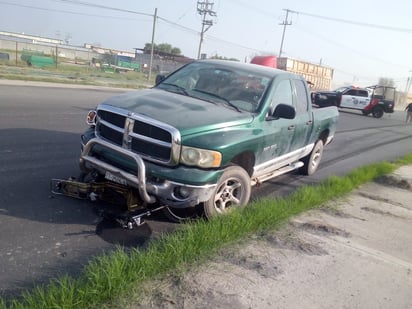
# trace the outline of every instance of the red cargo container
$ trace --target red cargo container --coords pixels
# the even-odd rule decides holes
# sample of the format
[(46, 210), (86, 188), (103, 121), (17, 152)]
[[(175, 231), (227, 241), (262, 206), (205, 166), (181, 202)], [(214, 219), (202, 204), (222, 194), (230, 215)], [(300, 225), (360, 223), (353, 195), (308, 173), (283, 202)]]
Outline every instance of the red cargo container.
[(277, 68), (277, 60), (276, 56), (255, 56), (251, 61), (251, 63), (270, 67)]

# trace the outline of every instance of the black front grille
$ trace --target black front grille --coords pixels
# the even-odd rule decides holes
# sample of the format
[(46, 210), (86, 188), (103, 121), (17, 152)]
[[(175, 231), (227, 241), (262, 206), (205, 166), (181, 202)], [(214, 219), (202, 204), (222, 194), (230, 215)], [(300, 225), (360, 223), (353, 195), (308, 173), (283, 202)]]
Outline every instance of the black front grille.
[(98, 123), (97, 127), (100, 136), (120, 146), (122, 146), (123, 140), (123, 133), (115, 130), (107, 126), (106, 126), (100, 122), (101, 123)]
[(125, 124), (126, 117), (122, 115), (117, 114), (102, 110), (99, 110), (98, 112), (98, 116), (103, 120), (108, 122), (120, 128), (124, 128)]
[(174, 137), (173, 136), (174, 129), (156, 122), (150, 123), (150, 119), (137, 115), (128, 116), (115, 112), (107, 110), (98, 110), (98, 115), (96, 129), (96, 135), (124, 148), (129, 149), (134, 152), (151, 161), (172, 164), (175, 160), (172, 149)]
[(170, 156), (170, 147), (166, 147), (158, 145), (145, 141), (137, 139), (133, 139), (132, 142), (132, 147), (131, 149), (135, 152), (144, 155), (157, 158), (161, 158), (164, 161), (169, 160)]
[(162, 141), (169, 143), (173, 142), (172, 141), (172, 137), (170, 132), (161, 128), (152, 125), (141, 121), (135, 121), (133, 132), (140, 135), (145, 136)]

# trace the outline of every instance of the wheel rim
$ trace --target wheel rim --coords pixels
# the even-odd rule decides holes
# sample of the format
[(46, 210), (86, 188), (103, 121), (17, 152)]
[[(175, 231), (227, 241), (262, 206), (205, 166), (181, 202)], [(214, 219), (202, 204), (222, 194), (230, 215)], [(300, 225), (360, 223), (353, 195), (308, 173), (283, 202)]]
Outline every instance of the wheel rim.
[(313, 154), (311, 162), (310, 160), (311, 168), (314, 169), (318, 166), (318, 165), (321, 159), (322, 154), (322, 150), (319, 146)]
[(220, 213), (227, 212), (231, 206), (236, 206), (241, 204), (241, 200), (243, 192), (242, 185), (238, 178), (231, 177), (233, 178), (229, 178), (220, 185), (215, 195), (214, 203), (216, 210)]
[(383, 114), (383, 110), (379, 108), (380, 109), (375, 109), (373, 113), (373, 116), (376, 118), (380, 118)]

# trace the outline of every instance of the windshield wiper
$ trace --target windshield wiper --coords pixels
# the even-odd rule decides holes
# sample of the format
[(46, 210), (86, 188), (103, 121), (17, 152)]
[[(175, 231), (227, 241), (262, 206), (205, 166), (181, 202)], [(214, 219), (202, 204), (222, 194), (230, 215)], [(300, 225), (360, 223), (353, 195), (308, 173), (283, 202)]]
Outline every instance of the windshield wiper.
[(211, 96), (216, 98), (222, 101), (239, 112), (243, 112), (237, 106), (232, 103), (227, 99), (221, 96), (214, 93), (209, 92), (195, 88), (194, 87), (193, 91), (195, 91)]
[(164, 82), (158, 85), (162, 86), (161, 85), (171, 86), (178, 90), (180, 94), (181, 93), (185, 95), (188, 96), (189, 96), (189, 95), (186, 90), (185, 88), (175, 84), (171, 83)]

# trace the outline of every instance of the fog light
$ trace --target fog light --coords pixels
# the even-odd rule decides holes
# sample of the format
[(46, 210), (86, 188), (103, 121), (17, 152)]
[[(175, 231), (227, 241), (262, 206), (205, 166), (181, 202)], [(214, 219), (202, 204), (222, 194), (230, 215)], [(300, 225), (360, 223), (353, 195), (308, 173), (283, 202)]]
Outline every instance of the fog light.
[(191, 193), (191, 189), (187, 187), (183, 187), (183, 186), (181, 187), (176, 187), (174, 191), (176, 197), (181, 199), (185, 199), (189, 197)]

